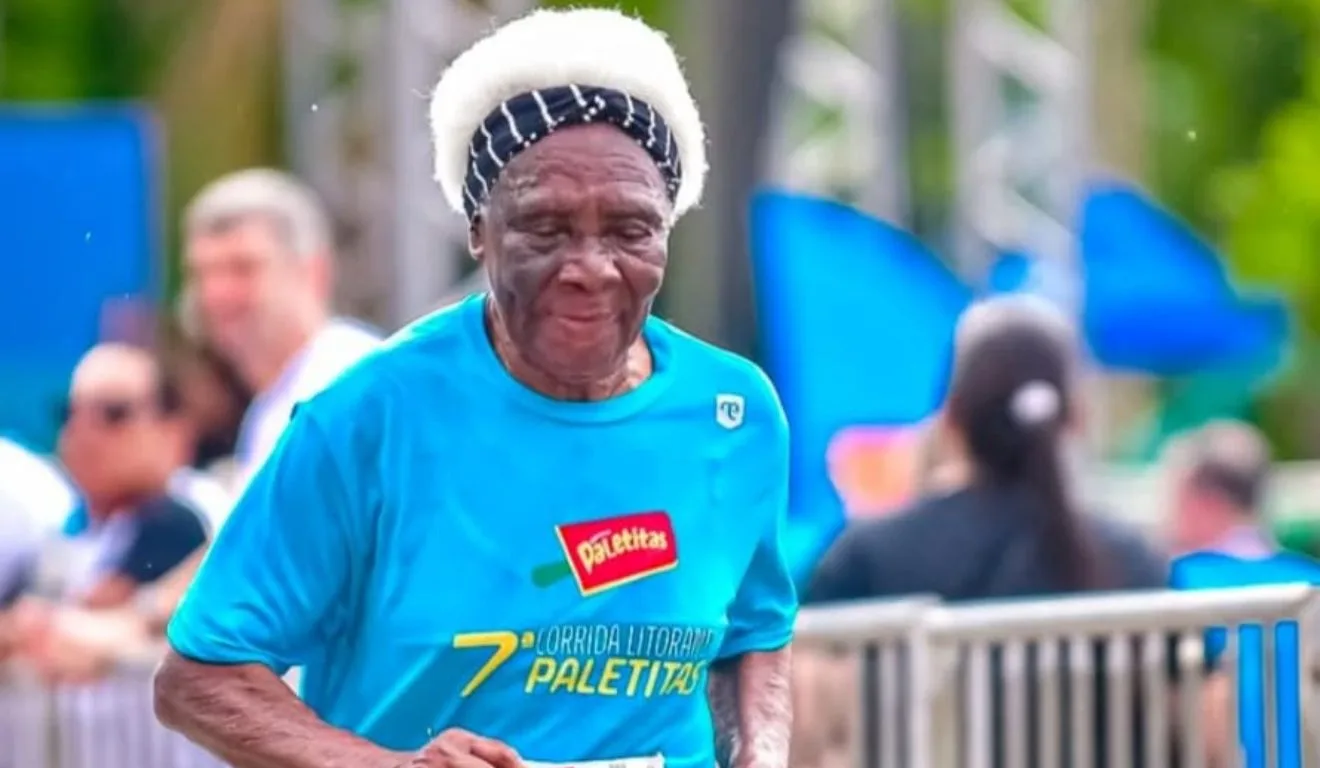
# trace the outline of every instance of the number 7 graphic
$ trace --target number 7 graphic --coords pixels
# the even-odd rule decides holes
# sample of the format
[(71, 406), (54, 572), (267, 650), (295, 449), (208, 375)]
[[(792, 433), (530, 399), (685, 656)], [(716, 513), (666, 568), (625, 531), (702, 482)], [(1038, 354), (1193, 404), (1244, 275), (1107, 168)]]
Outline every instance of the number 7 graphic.
[(461, 692), (461, 697), (467, 697), (483, 683), (518, 650), (519, 638), (514, 632), (506, 631), (463, 633), (454, 635), (452, 644), (455, 649), (488, 648), (494, 649), (491, 656), (474, 675)]

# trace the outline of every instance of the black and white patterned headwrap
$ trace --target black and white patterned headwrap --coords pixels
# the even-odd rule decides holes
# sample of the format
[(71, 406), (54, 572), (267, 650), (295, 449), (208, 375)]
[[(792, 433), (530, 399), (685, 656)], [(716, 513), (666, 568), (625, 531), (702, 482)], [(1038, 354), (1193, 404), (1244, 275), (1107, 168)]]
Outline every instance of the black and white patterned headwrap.
[(572, 84), (565, 86), (532, 90), (504, 101), (484, 119), (471, 138), (466, 175), (463, 188), (464, 208), (470, 221), (484, 206), (496, 181), (506, 165), (522, 151), (564, 127), (594, 123), (612, 124), (629, 136), (654, 160), (664, 179), (669, 197), (673, 201), (682, 183), (682, 170), (675, 139), (664, 119), (647, 103), (623, 91), (600, 87)]

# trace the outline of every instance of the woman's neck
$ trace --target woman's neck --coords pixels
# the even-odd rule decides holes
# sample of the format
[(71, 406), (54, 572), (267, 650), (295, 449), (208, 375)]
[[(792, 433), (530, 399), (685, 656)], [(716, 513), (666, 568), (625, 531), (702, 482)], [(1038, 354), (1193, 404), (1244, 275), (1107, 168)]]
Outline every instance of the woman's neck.
[(551, 399), (581, 402), (601, 401), (624, 394), (637, 388), (653, 374), (654, 364), (652, 354), (644, 339), (640, 337), (633, 341), (620, 364), (609, 375), (590, 381), (564, 381), (537, 366), (520, 353), (495, 311), (488, 308), (486, 314), (486, 325), (495, 353), (510, 375), (526, 386)]

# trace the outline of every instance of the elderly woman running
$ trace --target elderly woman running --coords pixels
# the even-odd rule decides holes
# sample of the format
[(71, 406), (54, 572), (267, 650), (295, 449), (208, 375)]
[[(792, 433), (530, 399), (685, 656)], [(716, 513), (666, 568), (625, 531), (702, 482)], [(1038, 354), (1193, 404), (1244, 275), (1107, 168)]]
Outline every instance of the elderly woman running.
[[(172, 649), (155, 682), (159, 716), (238, 768), (414, 765), (477, 768), (535, 765), (707, 768), (716, 762), (715, 743), (736, 744), (731, 765), (781, 768), (788, 758), (788, 649), (797, 602), (778, 543), (787, 496), (787, 430), (781, 407), (766, 377), (751, 363), (687, 336), (649, 313), (664, 276), (670, 227), (700, 198), (706, 167), (702, 126), (674, 53), (660, 34), (620, 13), (585, 11), (537, 13), (503, 27), (457, 59), (439, 82), (432, 104), (437, 176), (448, 203), (469, 218), (471, 252), (488, 273), (491, 290), (415, 323), (298, 410), (280, 445), (238, 504), (167, 633)], [(301, 703), (279, 680), (291, 666), (304, 668)]]

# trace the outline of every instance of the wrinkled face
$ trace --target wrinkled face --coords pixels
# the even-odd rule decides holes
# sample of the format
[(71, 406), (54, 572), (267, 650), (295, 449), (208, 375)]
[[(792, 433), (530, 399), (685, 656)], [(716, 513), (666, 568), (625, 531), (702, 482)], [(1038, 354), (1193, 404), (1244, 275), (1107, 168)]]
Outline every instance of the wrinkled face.
[(153, 361), (144, 353), (113, 346), (96, 348), (86, 356), (75, 371), (59, 439), (59, 455), (75, 484), (88, 496), (95, 499), (113, 498), (137, 489), (161, 462), (171, 461), (178, 448), (179, 422), (162, 412), (158, 398), (156, 369)]
[(661, 174), (647, 154), (619, 130), (602, 124), (565, 129), (529, 148), (508, 164), (494, 187), (486, 215), (473, 225), (472, 250), (488, 271), (495, 306), (512, 341), (526, 361), (562, 382), (595, 382), (621, 368), (661, 286), (667, 260), (667, 242), (672, 211)]
[(193, 297), (202, 332), (218, 351), (232, 359), (242, 359), (246, 351), (264, 348), (272, 336), (280, 332), (285, 319), (310, 288), (309, 259), (298, 259), (272, 221), (259, 216), (248, 216), (208, 231), (193, 233), (187, 241), (186, 266), (187, 288)]

